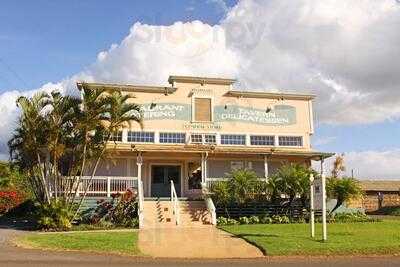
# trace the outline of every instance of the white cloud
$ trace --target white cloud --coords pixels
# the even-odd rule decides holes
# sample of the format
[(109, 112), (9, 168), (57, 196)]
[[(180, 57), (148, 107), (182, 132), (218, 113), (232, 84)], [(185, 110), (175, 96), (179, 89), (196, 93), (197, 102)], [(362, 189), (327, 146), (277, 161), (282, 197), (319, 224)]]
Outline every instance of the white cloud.
[[(197, 21), (185, 23), (179, 22), (169, 26), (148, 25), (138, 22), (133, 25), (128, 35), (118, 44), (112, 44), (109, 50), (100, 52), (95, 62), (78, 74), (66, 78), (57, 84), (67, 93), (76, 94), (76, 80), (107, 82), (149, 84), (165, 84), (169, 74), (239, 78), (240, 83), (236, 85), (242, 89), (310, 91), (318, 95), (316, 106), (317, 121), (321, 123), (338, 124), (371, 123), (400, 118), (400, 60), (396, 60), (400, 54), (400, 32), (397, 27), (400, 23), (400, 5), (394, 0), (361, 0), (357, 1), (317, 0), (243, 0), (227, 11), (226, 16), (219, 24), (213, 26)], [(14, 102), (20, 92), (12, 91), (0, 94), (0, 110), (5, 114), (0, 131), (0, 151), (4, 151), (4, 146), (16, 117), (16, 109)], [(213, 1), (223, 5), (223, 1)]]
[[(345, 173), (342, 175), (348, 176), (352, 176), (352, 169), (355, 178), (360, 179), (400, 179), (400, 149), (391, 149), (393, 150), (381, 151), (373, 151), (375, 150), (357, 152), (355, 151), (345, 153), (344, 158), (346, 169)], [(334, 158), (333, 157), (325, 161), (324, 167), (326, 175), (329, 175), (332, 169)], [(320, 162), (314, 162), (313, 165), (316, 170), (320, 170)]]

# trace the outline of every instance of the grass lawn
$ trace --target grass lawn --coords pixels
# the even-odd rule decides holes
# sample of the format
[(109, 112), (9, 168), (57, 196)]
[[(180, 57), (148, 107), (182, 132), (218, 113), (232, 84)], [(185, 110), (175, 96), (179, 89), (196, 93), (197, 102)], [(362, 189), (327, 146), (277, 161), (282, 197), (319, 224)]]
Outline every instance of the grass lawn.
[(106, 232), (79, 232), (57, 233), (36, 233), (20, 237), (17, 241), (17, 243), (23, 246), (28, 246), (34, 248), (39, 248), (59, 250), (76, 250), (81, 251), (104, 252), (123, 254), (136, 255), (140, 254), (137, 243), (138, 239), (138, 233), (131, 231), (110, 231)]
[(220, 228), (236, 235), (259, 247), (266, 255), (335, 255), (358, 254), (396, 254), (400, 253), (400, 221), (384, 221), (373, 223), (344, 223), (328, 224), (328, 241), (322, 243), (321, 238), (322, 225), (316, 223), (316, 239), (309, 238), (309, 224), (259, 225), (246, 225), (224, 226)]

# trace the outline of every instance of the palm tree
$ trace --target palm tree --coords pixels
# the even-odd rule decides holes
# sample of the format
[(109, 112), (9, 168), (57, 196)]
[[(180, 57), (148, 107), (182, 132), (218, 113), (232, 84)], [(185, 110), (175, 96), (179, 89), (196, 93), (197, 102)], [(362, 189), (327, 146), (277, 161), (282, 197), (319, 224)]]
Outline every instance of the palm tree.
[(363, 192), (358, 181), (353, 178), (346, 178), (348, 177), (340, 178), (332, 177), (327, 179), (327, 194), (332, 198), (337, 200), (335, 207), (331, 210), (331, 214), (344, 203), (352, 199), (355, 199), (363, 195)]
[(344, 161), (344, 154), (343, 154), (336, 156), (336, 157), (333, 163), (333, 167), (331, 173), (333, 175), (331, 176), (336, 178), (339, 177), (340, 173), (345, 171), (346, 169)]
[(47, 178), (47, 166), (43, 160), (43, 154), (42, 147), (46, 142), (45, 137), (47, 134), (47, 123), (42, 115), (43, 108), (45, 107), (48, 96), (45, 92), (40, 92), (29, 98), (22, 96), (17, 99), (17, 105), (21, 110), (21, 114), (19, 118), (18, 125), (8, 143), (10, 153), (10, 157), (13, 163), (19, 166), (22, 171), (26, 171), (29, 175), (29, 180), (32, 186), (33, 191), (38, 200), (43, 203), (50, 203), (49, 182)]
[(115, 134), (123, 128), (130, 126), (133, 122), (138, 123), (142, 126), (142, 110), (140, 106), (134, 103), (128, 103), (129, 95), (124, 95), (119, 91), (113, 91), (103, 98), (100, 98), (101, 108), (102, 112), (104, 107), (104, 111), (100, 114), (99, 118), (102, 123), (96, 127), (97, 134), (103, 134), (103, 142), (101, 146), (94, 148), (92, 147), (95, 160), (93, 165), (91, 165), (91, 176), (89, 181), (87, 184), (75, 215), (76, 215), (82, 205), (84, 199), (95, 175), (99, 164), (105, 153), (107, 148), (107, 144), (111, 139), (112, 135)]

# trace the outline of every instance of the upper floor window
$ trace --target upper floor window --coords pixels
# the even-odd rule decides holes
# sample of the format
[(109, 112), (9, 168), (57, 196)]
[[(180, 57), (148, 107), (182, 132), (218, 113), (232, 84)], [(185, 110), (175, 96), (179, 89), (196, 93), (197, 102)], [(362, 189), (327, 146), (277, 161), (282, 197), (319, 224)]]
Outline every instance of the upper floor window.
[(149, 132), (133, 131), (129, 131), (127, 136), (128, 142), (148, 143), (154, 143), (154, 132)]
[(159, 136), (159, 142), (162, 143), (185, 143), (186, 135), (185, 133), (173, 133), (167, 132), (169, 133), (163, 132), (161, 132)]
[(205, 98), (195, 97), (194, 100), (194, 121), (203, 122), (211, 122), (212, 120), (212, 109), (211, 98)]
[(202, 144), (216, 144), (216, 134), (209, 134), (193, 133), (192, 135), (191, 133), (190, 139), (191, 143)]
[(238, 135), (226, 134), (222, 134), (221, 137), (221, 144), (224, 145), (245, 145), (246, 143), (246, 135)]
[(264, 135), (251, 135), (250, 138), (250, 143), (251, 145), (268, 146), (274, 146), (275, 144), (275, 138), (274, 136)]
[(110, 141), (118, 142), (122, 142), (122, 131), (119, 131), (115, 133), (111, 133), (110, 137)]
[(279, 136), (279, 146), (296, 146), (300, 147), (303, 146), (303, 140), (302, 136)]

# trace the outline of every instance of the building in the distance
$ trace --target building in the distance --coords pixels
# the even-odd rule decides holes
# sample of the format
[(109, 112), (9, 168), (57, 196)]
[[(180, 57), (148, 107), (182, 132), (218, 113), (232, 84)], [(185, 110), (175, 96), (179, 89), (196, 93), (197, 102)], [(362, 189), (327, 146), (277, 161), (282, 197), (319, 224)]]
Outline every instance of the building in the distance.
[(103, 88), (109, 90), (118, 90), (131, 96), (130, 101), (142, 105), (144, 116), (143, 128), (133, 123), (131, 128), (122, 130), (109, 145), (111, 153), (110, 159), (103, 161), (96, 175), (101, 179), (108, 177), (114, 185), (127, 179), (142, 181), (144, 197), (170, 197), (172, 179), (178, 197), (200, 198), (202, 193), (201, 184), (208, 184), (220, 179), (233, 170), (241, 168), (251, 169), (262, 179), (266, 179), (284, 163), (297, 163), (310, 165), (312, 160), (322, 160), (333, 155), (314, 151), (311, 145), (311, 137), (314, 133), (313, 118), (313, 105), (314, 95), (302, 94), (278, 93), (233, 89), (234, 79), (175, 76), (169, 76), (170, 87), (88, 83), (77, 83), (79, 89)]

